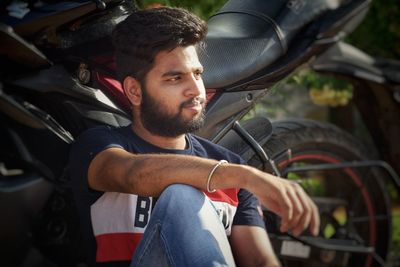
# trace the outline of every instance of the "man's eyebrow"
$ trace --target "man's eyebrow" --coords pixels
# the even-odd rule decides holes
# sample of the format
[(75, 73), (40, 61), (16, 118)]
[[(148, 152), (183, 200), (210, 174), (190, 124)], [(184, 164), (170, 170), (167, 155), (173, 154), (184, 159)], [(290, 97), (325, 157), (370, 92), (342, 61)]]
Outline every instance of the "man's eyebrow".
[[(173, 70), (162, 74), (162, 77), (169, 77), (173, 76), (184, 75), (190, 72), (186, 72), (177, 70)], [(195, 71), (203, 71), (203, 67), (201, 66), (202, 67), (195, 68)]]
[(167, 72), (162, 74), (162, 77), (167, 77), (181, 75), (185, 73), (181, 71), (169, 71)]

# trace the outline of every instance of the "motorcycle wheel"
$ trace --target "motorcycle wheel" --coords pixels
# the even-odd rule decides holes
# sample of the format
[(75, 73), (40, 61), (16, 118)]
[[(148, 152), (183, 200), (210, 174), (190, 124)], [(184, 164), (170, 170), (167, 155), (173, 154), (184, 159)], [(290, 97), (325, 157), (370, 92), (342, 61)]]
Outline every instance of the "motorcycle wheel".
[[(379, 172), (376, 168), (344, 168), (333, 170), (296, 172), (286, 173), (285, 178), (297, 180), (316, 203), (319, 208), (321, 218), (320, 239), (327, 239), (343, 241), (354, 245), (374, 247), (376, 254), (367, 254), (311, 249), (310, 257), (301, 259), (286, 254), (282, 255), (282, 243), (273, 240), (276, 233), (276, 238), (285, 236), (278, 232), (277, 218), (265, 210), (266, 224), (276, 251), (284, 266), (381, 266), (388, 254), (391, 232), (391, 222), (390, 203), (383, 179), (383, 172)], [(366, 153), (354, 138), (333, 125), (306, 120), (287, 120), (273, 123), (274, 132), (272, 136), (263, 147), (268, 156), (274, 160), (280, 172), (284, 173), (287, 168), (298, 166), (305, 167), (315, 164), (334, 163), (365, 160)], [(261, 168), (262, 164), (258, 157), (254, 156), (248, 163), (254, 167)], [(307, 238), (307, 233), (303, 236)]]

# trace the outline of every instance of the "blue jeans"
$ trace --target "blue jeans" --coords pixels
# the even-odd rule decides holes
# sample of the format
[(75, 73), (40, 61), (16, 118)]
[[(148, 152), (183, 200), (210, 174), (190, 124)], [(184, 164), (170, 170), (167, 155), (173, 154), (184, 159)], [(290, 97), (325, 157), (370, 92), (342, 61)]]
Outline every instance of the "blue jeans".
[(169, 266), (182, 267), (191, 266), (195, 267), (228, 266), (235, 266), (234, 260), (228, 240), (223, 226), (210, 200), (200, 191), (190, 186), (178, 184), (170, 186), (164, 190), (157, 202), (152, 213), (150, 220), (143, 237), (139, 245), (134, 254), (131, 267), (154, 266)]

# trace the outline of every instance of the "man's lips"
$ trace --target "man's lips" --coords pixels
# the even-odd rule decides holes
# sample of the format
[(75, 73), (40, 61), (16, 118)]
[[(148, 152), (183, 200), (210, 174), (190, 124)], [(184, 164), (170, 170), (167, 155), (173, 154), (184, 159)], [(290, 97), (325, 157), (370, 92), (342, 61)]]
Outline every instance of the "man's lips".
[(196, 103), (192, 103), (190, 104), (184, 105), (184, 108), (193, 109), (201, 109), (202, 107), (201, 103), (199, 102), (194, 102)]
[(195, 110), (200, 110), (204, 108), (204, 103), (205, 101), (201, 99), (197, 100), (190, 100), (183, 103), (182, 103), (181, 107), (183, 108)]

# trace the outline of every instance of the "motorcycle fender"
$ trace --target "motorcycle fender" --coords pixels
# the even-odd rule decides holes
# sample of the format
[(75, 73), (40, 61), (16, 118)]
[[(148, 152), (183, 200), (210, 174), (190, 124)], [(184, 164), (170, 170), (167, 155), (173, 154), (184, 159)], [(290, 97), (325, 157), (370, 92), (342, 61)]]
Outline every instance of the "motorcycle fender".
[(217, 143), (222, 146), (239, 155), (247, 162), (256, 154), (258, 155), (258, 149), (262, 149), (262, 147), (267, 141), (271, 136), (273, 131), (271, 122), (267, 118), (263, 117), (256, 117), (249, 120), (239, 123), (239, 127), (246, 132), (251, 136), (251, 138), (247, 137), (247, 138), (237, 130), (235, 125), (221, 140)]
[(340, 75), (371, 81), (380, 84), (385, 82), (385, 77), (382, 75), (383, 71), (377, 64), (376, 59), (367, 54), (355, 47), (349, 44), (343, 42), (339, 42), (322, 54), (317, 57), (316, 60), (311, 63), (311, 68), (316, 72)]

